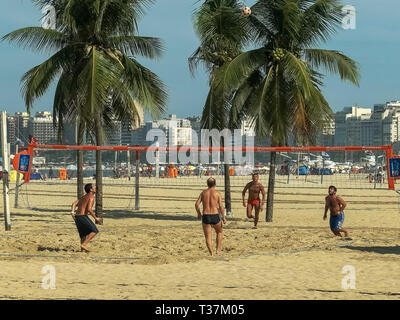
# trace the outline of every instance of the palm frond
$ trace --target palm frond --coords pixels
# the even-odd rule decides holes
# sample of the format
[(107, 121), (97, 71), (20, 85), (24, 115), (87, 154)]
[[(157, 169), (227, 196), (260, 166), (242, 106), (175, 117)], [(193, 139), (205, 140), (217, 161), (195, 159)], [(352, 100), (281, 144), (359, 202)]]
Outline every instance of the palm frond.
[(304, 94), (305, 99), (308, 99), (310, 95), (312, 84), (313, 86), (312, 79), (312, 72), (308, 66), (306, 62), (303, 61), (290, 52), (287, 52), (282, 62), (282, 66), (285, 74), (288, 79), (292, 79), (298, 86), (302, 88), (303, 96)]
[(90, 48), (85, 65), (79, 75), (77, 80), (85, 98), (84, 106), (87, 113), (91, 115), (100, 112), (100, 114), (107, 103), (108, 103), (110, 98), (109, 93), (109, 88), (116, 87), (116, 83), (120, 82), (121, 71), (114, 62), (103, 52), (94, 46)]
[(43, 27), (27, 27), (25, 28), (19, 29), (9, 33), (2, 37), (1, 41), (7, 41), (11, 43), (15, 43), (24, 49), (30, 49), (39, 52), (52, 51), (59, 50), (66, 46), (67, 42), (66, 35), (56, 30), (41, 28)]
[(126, 35), (122, 36), (117, 36), (111, 37), (107, 39), (111, 47), (118, 49), (125, 55), (140, 56), (152, 59), (160, 58), (162, 54), (164, 49), (164, 45), (162, 40), (158, 38), (153, 37), (149, 37), (131, 36)]
[(318, 44), (320, 42), (325, 42), (333, 36), (339, 27), (344, 15), (342, 12), (342, 0), (314, 0), (312, 1), (303, 1), (303, 6), (304, 10), (302, 16), (302, 20), (300, 24), (301, 29), (300, 30), (299, 43), (303, 43), (307, 47)]
[(123, 55), (121, 59), (124, 68), (122, 76), (123, 82), (132, 93), (133, 97), (143, 106), (144, 110), (149, 112), (155, 118), (159, 118), (165, 111), (167, 100), (167, 94), (165, 86), (160, 78), (148, 69), (144, 67), (135, 60)]
[(46, 92), (48, 88), (51, 83), (67, 64), (69, 60), (69, 56), (73, 54), (74, 48), (68, 47), (62, 49), (55, 54), (47, 60), (41, 64), (33, 68), (24, 74), (21, 80), (22, 85), (21, 90), (22, 94), (24, 98), (27, 109), (29, 111), (31, 107), (34, 100), (40, 97)]
[(226, 63), (218, 72), (215, 80), (217, 85), (221, 87), (224, 90), (233, 90), (240, 86), (247, 77), (262, 66), (268, 61), (268, 52), (263, 48), (252, 50), (240, 54), (231, 61)]
[(331, 74), (339, 74), (341, 79), (349, 81), (355, 85), (359, 86), (359, 80), (360, 76), (359, 71), (359, 65), (353, 60), (340, 52), (334, 50), (314, 49), (304, 49), (305, 57), (306, 61), (314, 68), (318, 69), (323, 68)]

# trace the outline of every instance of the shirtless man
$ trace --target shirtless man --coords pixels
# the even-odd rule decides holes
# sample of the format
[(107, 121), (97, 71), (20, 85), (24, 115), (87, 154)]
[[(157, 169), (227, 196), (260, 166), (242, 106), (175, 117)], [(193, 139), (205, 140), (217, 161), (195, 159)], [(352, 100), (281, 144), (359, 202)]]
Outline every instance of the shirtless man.
[[(84, 188), (87, 194), (81, 198), (77, 200), (72, 204), (71, 215), (74, 220), (78, 230), (81, 240), (81, 251), (89, 252), (87, 245), (93, 238), (98, 232), (98, 230), (94, 223), (91, 221), (88, 215), (90, 214), (94, 219), (97, 223), (102, 224), (102, 218), (96, 217), (92, 209), (94, 202), (95, 187), (90, 183), (86, 184)], [(75, 211), (76, 206), (77, 208), (76, 214)]]
[(342, 227), (344, 220), (344, 213), (343, 211), (347, 205), (345, 201), (340, 197), (336, 195), (337, 190), (335, 186), (330, 186), (328, 190), (329, 194), (325, 199), (325, 209), (323, 219), (326, 221), (328, 208), (330, 211), (330, 227), (333, 233), (337, 236), (342, 236), (341, 233), (342, 231), (345, 235), (345, 238), (349, 236), (349, 231)]
[[(223, 205), (221, 196), (219, 192), (215, 189), (216, 183), (215, 179), (210, 177), (207, 181), (208, 189), (204, 190), (200, 195), (195, 204), (195, 208), (197, 212), (198, 216), (198, 220), (202, 220), (202, 224), (207, 247), (211, 256), (213, 256), (212, 239), (212, 227), (214, 228), (217, 234), (216, 239), (217, 246), (216, 247), (216, 252), (218, 256), (221, 250), (222, 236), (223, 238), (222, 229), (222, 224), (219, 212), (219, 210), (222, 216), (222, 220), (225, 225), (226, 221), (226, 218)], [(200, 203), (203, 203), (203, 212), (200, 211)]]
[[(243, 202), (243, 206), (247, 208), (247, 218), (254, 218), (254, 229), (256, 229), (259, 218), (259, 212), (262, 210), (266, 195), (263, 185), (258, 182), (259, 178), (258, 173), (252, 173), (252, 181), (247, 184), (243, 190), (242, 194)], [(249, 190), (249, 195), (248, 200), (246, 205), (245, 196), (247, 190)], [(255, 217), (251, 214), (254, 207), (255, 213)], [(262, 202), (259, 197), (260, 191), (262, 194)]]

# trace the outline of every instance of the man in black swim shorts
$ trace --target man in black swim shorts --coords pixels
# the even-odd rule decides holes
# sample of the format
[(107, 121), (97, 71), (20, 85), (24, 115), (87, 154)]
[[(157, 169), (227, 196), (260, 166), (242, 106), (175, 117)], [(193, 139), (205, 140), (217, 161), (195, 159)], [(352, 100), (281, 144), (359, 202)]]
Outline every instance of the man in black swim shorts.
[[(214, 228), (217, 234), (216, 239), (217, 246), (216, 251), (217, 255), (219, 255), (221, 250), (222, 236), (223, 238), (222, 229), (222, 224), (220, 214), (222, 215), (222, 220), (225, 225), (226, 221), (226, 218), (222, 202), (222, 198), (219, 192), (215, 189), (216, 183), (215, 178), (209, 178), (207, 181), (208, 189), (204, 190), (200, 195), (196, 202), (195, 206), (198, 216), (198, 220), (202, 220), (202, 224), (207, 247), (211, 256), (213, 256), (212, 239), (212, 228)], [(203, 211), (201, 214), (200, 207), (200, 203), (203, 203)]]
[[(86, 195), (76, 201), (72, 204), (71, 213), (77, 227), (81, 241), (81, 251), (89, 252), (87, 245), (93, 238), (98, 232), (98, 230), (94, 223), (91, 221), (88, 215), (90, 214), (94, 219), (97, 223), (102, 224), (102, 218), (96, 217), (92, 209), (94, 202), (95, 187), (90, 183), (86, 184), (84, 188), (86, 192)], [(76, 214), (75, 211), (76, 206), (77, 208)]]

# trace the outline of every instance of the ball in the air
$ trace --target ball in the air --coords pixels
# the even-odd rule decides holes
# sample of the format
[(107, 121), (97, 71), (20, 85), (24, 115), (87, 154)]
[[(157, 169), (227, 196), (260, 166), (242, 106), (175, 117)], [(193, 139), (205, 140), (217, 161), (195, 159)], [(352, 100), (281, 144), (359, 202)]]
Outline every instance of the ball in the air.
[(242, 13), (245, 17), (246, 17), (250, 16), (251, 12), (251, 11), (250, 7), (245, 6), (244, 8), (243, 6)]

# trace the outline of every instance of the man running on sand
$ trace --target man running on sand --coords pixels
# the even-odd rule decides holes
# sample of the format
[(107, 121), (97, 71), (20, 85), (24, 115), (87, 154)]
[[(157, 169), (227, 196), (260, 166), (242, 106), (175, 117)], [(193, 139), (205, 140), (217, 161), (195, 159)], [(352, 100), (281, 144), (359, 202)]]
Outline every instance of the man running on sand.
[[(87, 245), (93, 238), (98, 232), (98, 230), (94, 223), (91, 221), (88, 215), (89, 214), (93, 217), (96, 223), (102, 224), (102, 218), (96, 217), (92, 209), (94, 202), (94, 195), (96, 190), (92, 183), (90, 183), (85, 185), (84, 189), (87, 194), (73, 203), (72, 206), (71, 213), (77, 227), (81, 241), (81, 251), (89, 252)], [(75, 214), (75, 209), (77, 206), (77, 211)]]
[(324, 213), (323, 220), (326, 220), (328, 208), (330, 211), (330, 227), (333, 233), (337, 236), (342, 237), (341, 232), (345, 233), (345, 237), (349, 237), (349, 231), (342, 227), (344, 220), (344, 213), (343, 211), (347, 205), (345, 201), (340, 197), (336, 195), (337, 189), (335, 186), (330, 186), (328, 189), (329, 194), (325, 199), (325, 209)]
[[(217, 246), (216, 247), (216, 252), (218, 256), (221, 250), (222, 236), (223, 238), (222, 229), (222, 224), (219, 212), (219, 210), (222, 216), (222, 220), (225, 225), (226, 219), (223, 205), (221, 196), (219, 192), (215, 189), (216, 183), (215, 179), (210, 177), (207, 181), (208, 189), (204, 190), (200, 195), (195, 204), (195, 208), (197, 212), (198, 216), (198, 220), (202, 220), (202, 224), (207, 247), (211, 256), (213, 256), (212, 239), (212, 227), (214, 228), (217, 234), (216, 239)], [(201, 214), (200, 207), (200, 203), (203, 203), (203, 211)]]
[[(248, 183), (245, 187), (242, 192), (243, 204), (244, 207), (247, 207), (247, 218), (254, 218), (254, 229), (256, 229), (259, 218), (259, 212), (262, 210), (266, 195), (263, 185), (258, 182), (259, 178), (258, 173), (252, 173), (252, 181)], [(245, 196), (248, 189), (249, 191), (249, 195), (248, 200), (246, 205)], [(259, 197), (260, 191), (262, 194), (262, 198), (261, 203)], [(255, 217), (251, 214), (254, 207), (255, 213)]]

